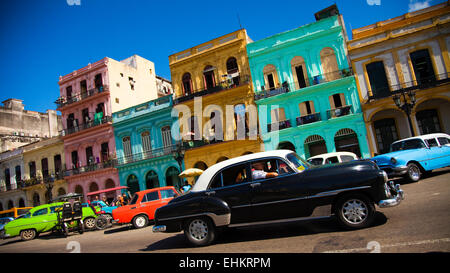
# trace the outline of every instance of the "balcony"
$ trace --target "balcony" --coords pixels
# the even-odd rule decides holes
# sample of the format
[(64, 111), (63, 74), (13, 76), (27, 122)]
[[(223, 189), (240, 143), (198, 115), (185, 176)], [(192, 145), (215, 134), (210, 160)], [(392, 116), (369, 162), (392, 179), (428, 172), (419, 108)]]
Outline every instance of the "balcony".
[(111, 168), (113, 168), (117, 165), (117, 161), (113, 159), (109, 159), (102, 162), (95, 163), (71, 169), (64, 172), (64, 177), (66, 177), (95, 171), (100, 170)]
[(109, 92), (109, 86), (105, 85), (102, 85), (102, 86), (91, 89), (68, 97), (64, 96), (59, 97), (55, 102), (55, 105), (56, 103), (58, 109), (63, 107), (77, 102), (93, 96), (97, 94)]
[(418, 80), (406, 82), (400, 84), (388, 86), (374, 90), (372, 90), (372, 95), (369, 96), (368, 101), (369, 102), (380, 99), (386, 98), (396, 94), (409, 92), (410, 91), (416, 91), (423, 90), (440, 86), (445, 85), (450, 83), (450, 72), (446, 73), (433, 75), (427, 77), (423, 77)]
[(304, 88), (310, 87), (311, 86), (315, 86), (320, 84), (337, 80), (345, 78), (353, 75), (353, 71), (351, 67), (344, 69), (328, 73), (317, 75), (312, 77), (308, 77), (303, 84), (289, 82), (285, 82), (280, 86), (266, 90), (265, 90), (263, 85), (261, 90), (255, 92), (255, 100), (258, 100), (275, 96)]
[(163, 147), (144, 152), (118, 158), (117, 159), (117, 166), (119, 166), (132, 163), (137, 162), (144, 160), (160, 157), (168, 155), (171, 155), (176, 152), (177, 147), (176, 145), (172, 145), (172, 146)]
[(286, 129), (291, 127), (290, 120), (285, 120), (281, 121), (270, 124), (267, 125), (267, 131), (270, 132), (280, 130)]
[(344, 106), (333, 109), (327, 111), (327, 115), (328, 119), (331, 119), (340, 117), (352, 114), (352, 109), (351, 105), (347, 105), (345, 106)]
[(112, 117), (110, 116), (106, 116), (100, 119), (95, 119), (83, 124), (69, 128), (65, 129), (60, 132), (61, 136), (65, 136), (91, 128), (104, 124), (113, 122), (112, 121)]
[(217, 85), (213, 87), (206, 89), (202, 88), (202, 89), (193, 90), (191, 94), (186, 95), (178, 97), (174, 100), (174, 103), (177, 104), (190, 100), (194, 99), (195, 97), (199, 97), (210, 94), (216, 93), (223, 90), (227, 90), (235, 88), (241, 86), (249, 84), (250, 80), (250, 76), (248, 75), (241, 75), (237, 77), (236, 77), (231, 80), (225, 80), (221, 82)]
[(319, 121), (321, 121), (321, 118), (320, 113), (315, 113), (304, 116), (301, 116), (296, 118), (297, 126), (303, 125), (316, 122)]

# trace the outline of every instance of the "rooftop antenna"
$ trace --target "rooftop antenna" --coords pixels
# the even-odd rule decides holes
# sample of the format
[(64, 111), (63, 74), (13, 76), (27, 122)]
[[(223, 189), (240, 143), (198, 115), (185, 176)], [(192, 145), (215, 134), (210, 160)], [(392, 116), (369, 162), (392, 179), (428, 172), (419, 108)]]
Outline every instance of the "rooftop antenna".
[(237, 17), (240, 28), (241, 30), (242, 28), (242, 27), (239, 14), (237, 11)]

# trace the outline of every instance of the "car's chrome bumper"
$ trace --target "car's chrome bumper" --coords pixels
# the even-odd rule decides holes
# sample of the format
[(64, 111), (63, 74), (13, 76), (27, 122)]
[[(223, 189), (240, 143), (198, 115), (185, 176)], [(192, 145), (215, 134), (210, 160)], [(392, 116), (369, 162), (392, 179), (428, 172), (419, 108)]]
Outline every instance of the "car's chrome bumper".
[(152, 231), (155, 232), (165, 232), (166, 230), (166, 226), (164, 225), (160, 225), (156, 226), (153, 226)]
[(404, 193), (399, 184), (394, 185), (392, 181), (390, 181), (389, 184), (389, 186), (394, 193), (391, 197), (392, 198), (382, 200), (378, 202), (378, 206), (381, 208), (393, 207), (399, 205), (404, 198)]
[(406, 166), (399, 166), (395, 167), (387, 166), (380, 166), (380, 169), (385, 171), (388, 175), (390, 177), (398, 177), (402, 176), (406, 174), (408, 170), (408, 167)]

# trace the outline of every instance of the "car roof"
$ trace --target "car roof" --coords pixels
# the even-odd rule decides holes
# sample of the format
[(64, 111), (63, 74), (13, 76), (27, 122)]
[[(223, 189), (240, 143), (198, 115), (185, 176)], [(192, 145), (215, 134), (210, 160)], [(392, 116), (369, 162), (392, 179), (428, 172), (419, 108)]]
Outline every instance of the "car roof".
[(399, 140), (396, 141), (391, 144), (392, 146), (392, 144), (408, 140), (413, 139), (419, 139), (423, 140), (428, 138), (437, 137), (445, 137), (450, 138), (450, 136), (448, 134), (440, 133), (432, 133), (434, 134), (429, 134), (417, 136), (406, 138)]
[(174, 189), (174, 187), (172, 186), (162, 186), (164, 187), (160, 187), (148, 189), (137, 192), (135, 193), (140, 194), (142, 194), (155, 191), (162, 190), (170, 189)]
[(192, 189), (191, 192), (201, 191), (206, 190), (207, 186), (208, 186), (210, 181), (215, 174), (224, 167), (239, 163), (244, 162), (250, 161), (266, 157), (280, 157), (285, 158), (289, 154), (294, 152), (290, 150), (273, 150), (271, 151), (261, 152), (249, 154), (222, 161), (211, 166), (204, 171), (199, 177)]
[(336, 152), (326, 153), (318, 155), (308, 158), (309, 161), (309, 159), (322, 158), (326, 158), (334, 156), (343, 155), (347, 155), (356, 156), (356, 154), (349, 152), (342, 151), (340, 152)]

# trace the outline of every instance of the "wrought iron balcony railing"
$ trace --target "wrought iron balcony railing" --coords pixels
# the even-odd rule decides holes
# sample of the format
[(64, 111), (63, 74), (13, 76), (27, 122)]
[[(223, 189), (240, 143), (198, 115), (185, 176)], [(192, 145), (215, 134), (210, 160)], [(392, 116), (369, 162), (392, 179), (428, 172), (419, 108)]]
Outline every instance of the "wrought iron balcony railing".
[(103, 85), (99, 87), (98, 87), (70, 96), (62, 96), (58, 98), (55, 102), (57, 106), (57, 108), (61, 108), (65, 106), (82, 100), (100, 93), (107, 92), (109, 92), (109, 86), (107, 85)]
[(105, 123), (112, 122), (112, 117), (110, 116), (106, 116), (100, 119), (96, 119), (92, 120), (80, 125), (72, 127), (62, 130), (60, 134), (63, 136), (64, 136), (75, 133), (81, 131), (98, 126)]
[(372, 95), (369, 96), (368, 99), (369, 102), (375, 100), (386, 98), (396, 94), (401, 93), (412, 91), (417, 91), (424, 90), (435, 87), (443, 85), (450, 83), (450, 72), (445, 73), (432, 75), (420, 78), (416, 80), (402, 83), (400, 84), (387, 86), (379, 88), (372, 90)]
[(122, 165), (136, 162), (140, 161), (159, 157), (172, 154), (176, 151), (177, 147), (176, 145), (172, 145), (172, 146), (163, 147), (154, 149), (140, 153), (133, 154), (126, 156), (118, 158), (117, 159), (117, 164), (118, 166)]
[(211, 94), (224, 90), (226, 90), (238, 87), (244, 85), (248, 84), (250, 81), (250, 76), (248, 75), (241, 75), (237, 77), (236, 77), (223, 81), (222, 81), (218, 84), (216, 86), (205, 89), (205, 88), (194, 90), (189, 94), (178, 97), (174, 100), (174, 103), (177, 104), (193, 99), (196, 97), (205, 96), (203, 95)]
[(73, 168), (74, 169), (65, 170), (64, 175), (64, 177), (91, 172), (98, 170), (106, 169), (109, 168), (113, 168), (117, 165), (117, 161), (113, 159), (109, 159), (102, 162), (95, 163), (86, 165), (84, 166)]
[(291, 126), (290, 120), (283, 120), (285, 121), (281, 121), (270, 124), (267, 125), (267, 128), (268, 132), (276, 131), (278, 130), (282, 130), (288, 128), (292, 127)]
[(301, 116), (296, 118), (297, 126), (303, 125), (316, 122), (319, 121), (321, 121), (321, 118), (320, 113), (315, 113), (304, 116)]
[(330, 119), (344, 116), (352, 114), (352, 109), (351, 105), (347, 105), (345, 106), (344, 106), (333, 109), (327, 111), (327, 115), (328, 119)]
[(256, 91), (254, 97), (255, 95), (255, 100), (258, 100), (294, 91), (312, 86), (345, 78), (353, 75), (353, 71), (352, 68), (345, 68), (347, 69), (338, 70), (333, 72), (322, 74), (317, 75), (310, 77), (304, 79), (304, 82), (298, 83), (300, 82), (284, 82), (279, 86), (272, 88), (266, 89), (263, 85), (261, 89)]

